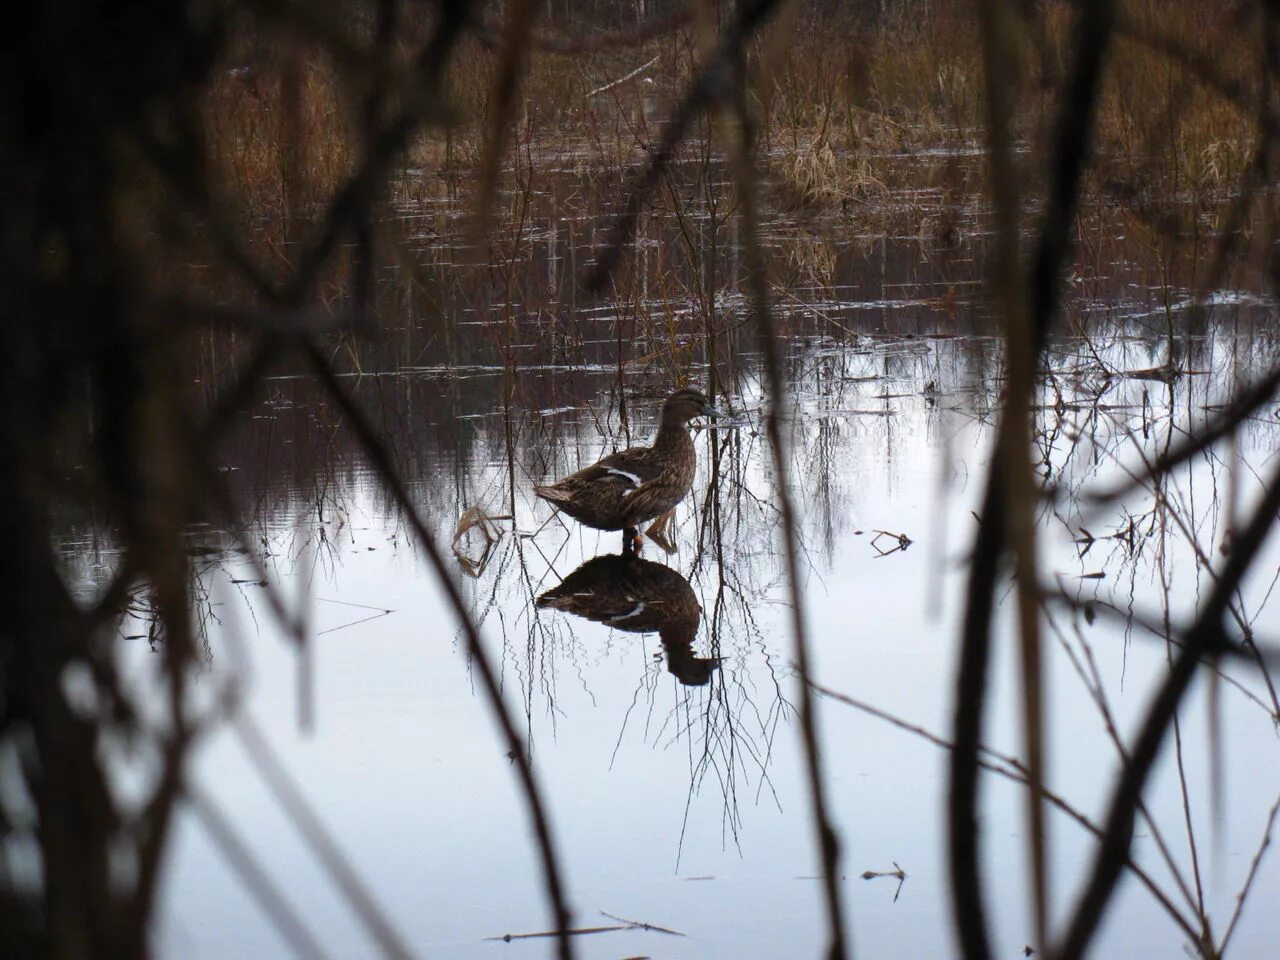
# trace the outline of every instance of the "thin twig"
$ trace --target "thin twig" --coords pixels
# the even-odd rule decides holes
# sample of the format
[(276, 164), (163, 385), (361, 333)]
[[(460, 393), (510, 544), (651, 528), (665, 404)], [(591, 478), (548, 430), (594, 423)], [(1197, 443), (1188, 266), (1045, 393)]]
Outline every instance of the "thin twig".
[(1246, 880), (1236, 898), (1236, 902), (1232, 915), (1217, 952), (1219, 956), (1225, 956), (1227, 948), (1242, 913), (1244, 906), (1265, 854), (1270, 846), (1272, 834), (1280, 808), (1280, 796), (1270, 809), (1261, 845), (1253, 857)]
[(185, 790), (187, 802), (227, 861), (236, 872), (282, 937), (299, 957), (324, 959), (327, 955), (254, 856), (248, 844), (241, 838), (211, 799), (191, 784), (187, 784)]
[(790, 487), (788, 446), (782, 430), (781, 408), (784, 391), (778, 336), (769, 299), (768, 283), (759, 248), (754, 171), (751, 158), (750, 120), (745, 89), (745, 53), (739, 50), (735, 62), (735, 105), (737, 141), (733, 150), (735, 179), (740, 205), (745, 259), (764, 362), (769, 399), (765, 421), (779, 501), (791, 623), (801, 684), (799, 714), (809, 785), (812, 816), (821, 861), (828, 929), (828, 958), (842, 960), (848, 954), (839, 886), (839, 841), (831, 821), (822, 769), (815, 702), (809, 685), (813, 675), (809, 659), (807, 626), (800, 580), (796, 522)]
[(1144, 718), (1141, 729), (1113, 792), (1105, 822), (1104, 833), (1085, 888), (1071, 918), (1056, 957), (1060, 960), (1075, 960), (1083, 955), (1099, 924), (1130, 847), (1137, 804), (1173, 716), (1193, 678), (1201, 658), (1219, 648), (1225, 640), (1221, 619), (1232, 597), (1267, 536), (1280, 508), (1280, 464), (1276, 467), (1264, 495), (1248, 525), (1235, 542), (1223, 570), (1198, 617), (1187, 632), (1181, 647)]
[[(903, 720), (885, 711), (850, 696), (813, 682), (812, 687), (820, 693), (920, 738), (951, 753), (957, 749), (953, 743), (925, 728)], [(1031, 789), (1025, 768), (1016, 758), (999, 752), (985, 745), (979, 745), (978, 767), (1005, 779)], [(1174, 921), (1195, 942), (1198, 937), (1197, 930), (1142, 867), (1130, 858), (1124, 864), (1133, 873)], [(1101, 837), (1102, 829), (1060, 795), (1042, 786), (1038, 792), (1044, 799), (1069, 817), (1095, 837)]]
[[(948, 820), (951, 892), (965, 960), (987, 960), (991, 951), (983, 913), (978, 841), (978, 750), (985, 704), (995, 587), (1009, 529), (1006, 508), (1005, 432), (1002, 428), (988, 474), (967, 589), (955, 689), (954, 742), (949, 775)], [(1089, 146), (1103, 62), (1111, 32), (1112, 5), (1104, 0), (1085, 3), (1075, 31), (1072, 69), (1055, 132), (1047, 207), (1026, 287), (1026, 322), (1030, 331), (1029, 354), (1039, 361), (1060, 297), (1060, 271), (1070, 249), (1070, 233)], [(1023, 414), (1005, 409), (1004, 418)]]
[(242, 712), (235, 717), (233, 724), (246, 753), (284, 811), (293, 822), (319, 861), (334, 879), (355, 912), (385, 956), (399, 960), (410, 960), (414, 955), (383, 913), (348, 860), (296, 785), (289, 777), (258, 726), (247, 714)]
[(568, 932), (571, 922), (548, 815), (525, 750), (524, 741), (503, 699), (497, 677), (464, 601), (432, 536), (417, 510), (384, 442), (374, 429), (370, 419), (338, 380), (326, 358), (314, 344), (307, 343), (304, 352), (318, 378), (333, 399), (360, 441), (366, 455), (387, 491), (403, 512), (427, 557), (462, 630), (468, 651), (476, 666), (485, 693), (516, 767), (532, 821), (548, 896), (559, 934), (558, 950), (561, 960), (570, 960), (574, 952)]
[(606, 92), (631, 80), (643, 73), (659, 61), (660, 55), (652, 57), (652, 59), (619, 78), (595, 89), (584, 95), (584, 99), (589, 99), (602, 93)]
[(645, 200), (673, 159), (677, 148), (683, 141), (694, 118), (712, 106), (726, 103), (732, 95), (732, 66), (751, 36), (767, 22), (782, 0), (747, 0), (738, 9), (737, 15), (723, 30), (714, 51), (663, 129), (661, 140), (647, 163), (633, 178), (624, 207), (607, 232), (604, 244), (594, 255), (592, 264), (582, 284), (588, 292), (598, 293), (603, 290), (617, 263), (622, 249), (630, 239)]

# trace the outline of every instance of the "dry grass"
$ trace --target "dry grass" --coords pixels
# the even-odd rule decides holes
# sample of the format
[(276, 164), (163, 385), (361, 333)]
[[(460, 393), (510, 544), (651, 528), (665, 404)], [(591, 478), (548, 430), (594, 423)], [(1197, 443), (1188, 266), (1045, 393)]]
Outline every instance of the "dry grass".
[[(1148, 176), (1165, 180), (1169, 191), (1205, 188), (1217, 191), (1240, 174), (1249, 161), (1254, 116), (1198, 81), (1195, 71), (1131, 37), (1120, 42), (1103, 92), (1099, 131), (1101, 154), (1123, 157)], [(1130, 22), (1154, 37), (1164, 37), (1188, 51), (1194, 51), (1246, 90), (1255, 83), (1250, 74), (1257, 69), (1258, 44), (1240, 33), (1241, 24), (1221, 16), (1209, 17), (1197, 4), (1156, 5), (1144, 0), (1127, 5)]]
[(344, 101), (340, 79), (318, 52), (292, 48), (268, 50), (225, 66), (205, 92), (202, 114), (213, 150), (212, 182), (223, 195), (243, 198), (251, 213), (273, 218), (285, 215), (291, 197), (301, 198), (304, 205), (331, 191), (353, 169), (355, 139), (351, 121), (352, 105)]
[[(752, 47), (756, 73), (753, 91), (762, 148), (790, 197), (813, 207), (840, 207), (885, 196), (893, 187), (892, 154), (972, 144), (982, 139), (982, 78), (978, 29), (967, 4), (940, 1), (920, 10), (910, 4), (877, 24), (847, 12), (778, 24)], [(1247, 115), (1197, 79), (1195, 70), (1168, 53), (1170, 45), (1187, 49), (1251, 92), (1253, 64), (1238, 53), (1259, 46), (1248, 38), (1249, 20), (1208, 14), (1196, 3), (1134, 0), (1124, 6), (1125, 21), (1162, 44), (1129, 37), (1117, 45), (1100, 109), (1098, 139), (1107, 179), (1119, 200), (1149, 191), (1222, 194), (1240, 174), (1253, 155)], [(275, 46), (258, 37), (235, 64), (229, 62), (205, 97), (204, 116), (216, 161), (215, 180), (248, 205), (249, 213), (270, 218), (329, 193), (352, 168), (356, 104), (344, 101), (335, 68), (308, 48)], [(695, 70), (698, 58), (691, 34), (682, 30), (632, 48), (566, 55), (546, 52), (533, 54), (518, 97), (512, 141), (537, 158), (614, 173), (632, 167)], [(499, 57), (479, 39), (466, 39), (448, 81), (455, 123), (416, 142), (412, 163), (427, 176), (464, 184), (479, 167)], [(1019, 109), (1011, 129), (1032, 146), (1045, 140), (1074, 14), (1062, 3), (1037, 8), (1021, 22)], [(603, 94), (589, 95), (654, 58), (654, 67)], [(284, 149), (296, 131), (297, 150)]]

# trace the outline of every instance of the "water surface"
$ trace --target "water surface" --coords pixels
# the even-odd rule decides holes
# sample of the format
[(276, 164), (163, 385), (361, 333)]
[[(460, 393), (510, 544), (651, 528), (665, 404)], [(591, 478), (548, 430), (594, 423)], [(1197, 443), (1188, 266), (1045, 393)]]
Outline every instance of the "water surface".
[[(471, 530), (451, 563), (513, 709), (527, 729), (526, 749), (548, 803), (578, 926), (610, 925), (609, 914), (680, 932), (622, 931), (577, 938), (580, 957), (766, 958), (819, 955), (825, 931), (795, 710), (797, 694), (776, 484), (761, 422), (764, 400), (732, 220), (704, 202), (656, 212), (642, 228), (612, 297), (588, 302), (573, 281), (596, 245), (599, 197), (548, 189), (534, 196), (502, 264), (449, 242), (454, 206), (420, 207), (417, 264), (385, 279), (379, 296), (390, 334), (361, 353), (346, 382), (379, 419), (418, 508), (444, 547), (469, 507), (492, 515), (493, 543)], [(225, 466), (271, 587), (308, 617), (305, 657), (270, 609), (259, 571), (226, 530), (198, 529), (206, 690), (232, 687), (404, 940), (426, 957), (546, 957), (551, 940), (492, 940), (551, 928), (524, 801), (441, 589), (400, 518), (315, 383), (284, 371), (226, 449)], [(767, 236), (777, 309), (787, 328), (785, 419), (815, 679), (825, 687), (946, 737), (962, 594), (1002, 381), (1000, 342), (980, 294), (986, 232), (979, 207), (948, 202), (942, 185), (981, 158), (943, 156), (916, 196), (921, 230), (866, 236), (855, 222), (816, 234), (812, 214), (780, 215)], [(1052, 342), (1039, 396), (1036, 442), (1048, 494), (1039, 511), (1043, 586), (1063, 597), (1046, 603), (1052, 788), (1087, 818), (1101, 816), (1119, 762), (1098, 702), (1130, 733), (1170, 656), (1165, 641), (1140, 625), (1186, 624), (1212, 580), (1201, 558), (1218, 557), (1234, 516), (1245, 516), (1278, 440), (1274, 407), (1247, 424), (1234, 448), (1205, 455), (1175, 473), (1163, 489), (1099, 509), (1087, 494), (1140, 468), (1275, 359), (1274, 305), (1251, 295), (1219, 295), (1190, 328), (1191, 287), (1173, 285), (1101, 211), (1088, 212), (1097, 232), (1070, 284), (1062, 335)], [(952, 947), (945, 860), (945, 752), (909, 731), (826, 696), (820, 700), (822, 756), (843, 853), (841, 884), (859, 956), (950, 956)], [(1140, 824), (1134, 857), (1184, 913), (1200, 897), (1219, 931), (1228, 923), (1280, 792), (1275, 694), (1254, 664), (1230, 659), (1212, 684), (1202, 677), (1180, 715), (1180, 751), (1167, 744), (1147, 804), (1186, 893), (1167, 865), (1149, 825)], [(670, 527), (674, 551), (645, 547), (669, 596), (692, 594), (698, 609), (665, 635), (620, 630), (534, 602), (591, 559), (619, 551), (620, 538), (556, 517), (531, 488), (652, 435), (660, 397), (682, 380), (713, 386), (733, 415), (717, 427), (697, 426), (698, 480)], [(199, 753), (192, 779), (242, 835), (329, 956), (368, 956), (374, 949), (357, 919), (262, 782), (231, 729), (221, 729)], [(186, 811), (168, 860), (158, 952), (169, 957), (272, 956), (285, 948), (201, 821)], [(1022, 788), (988, 775), (982, 786), (982, 833), (997, 956), (1016, 957), (1032, 941)], [(1132, 877), (1111, 909), (1094, 957), (1182, 956), (1186, 936)], [(1009, 584), (1002, 585), (987, 744), (1015, 756), (1021, 752)], [(1231, 945), (1232, 956), (1269, 957), (1280, 937), (1280, 866), (1264, 857)], [(1087, 831), (1058, 812), (1051, 817), (1053, 914), (1063, 918), (1094, 849)], [(1261, 643), (1280, 634), (1271, 594), (1280, 548), (1272, 543), (1238, 601)], [(159, 668), (141, 619), (123, 624), (138, 684)], [(67, 547), (87, 578), (111, 565), (85, 538)]]

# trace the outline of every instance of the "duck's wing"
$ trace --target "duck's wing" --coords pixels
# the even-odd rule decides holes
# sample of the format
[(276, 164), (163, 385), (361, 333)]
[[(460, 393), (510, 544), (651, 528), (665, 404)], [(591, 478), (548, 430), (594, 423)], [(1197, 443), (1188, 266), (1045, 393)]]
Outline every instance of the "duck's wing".
[(625, 450), (602, 459), (597, 466), (608, 473), (611, 477), (624, 481), (629, 489), (634, 490), (659, 478), (663, 471), (661, 464), (651, 448), (642, 447)]
[(632, 448), (607, 456), (595, 464), (572, 475), (560, 483), (573, 481), (582, 483), (616, 485), (624, 496), (658, 477), (662, 471), (649, 448)]

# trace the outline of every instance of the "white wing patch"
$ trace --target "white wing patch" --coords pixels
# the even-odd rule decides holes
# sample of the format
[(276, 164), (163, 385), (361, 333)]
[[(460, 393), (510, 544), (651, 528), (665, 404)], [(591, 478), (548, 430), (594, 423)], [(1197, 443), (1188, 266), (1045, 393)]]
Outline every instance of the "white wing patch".
[(642, 484), (641, 478), (637, 474), (615, 467), (609, 466), (605, 468), (608, 473), (614, 475), (627, 479), (631, 483), (631, 487), (622, 493), (623, 497), (627, 496)]
[(610, 618), (610, 623), (616, 623), (620, 621), (636, 617), (643, 613), (646, 609), (646, 603), (640, 600), (631, 611)]

